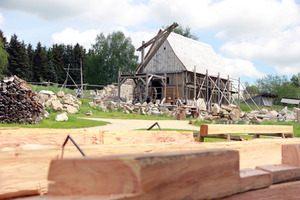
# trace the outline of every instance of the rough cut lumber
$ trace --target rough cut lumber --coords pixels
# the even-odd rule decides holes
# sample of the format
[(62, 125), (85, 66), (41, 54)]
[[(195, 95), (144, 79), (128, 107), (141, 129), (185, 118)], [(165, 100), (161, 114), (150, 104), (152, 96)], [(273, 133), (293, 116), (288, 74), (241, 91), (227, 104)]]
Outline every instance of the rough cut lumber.
[(194, 142), (193, 133), (191, 132), (163, 131), (109, 131), (97, 130), (75, 129), (63, 129), (65, 130), (57, 129), (31, 129), (22, 128), (18, 129), (10, 129), (0, 130), (0, 145), (12, 145), (12, 143), (17, 144), (37, 144), (58, 145), (62, 145), (68, 134), (70, 134), (75, 141), (80, 145), (105, 144), (130, 144), (153, 143), (178, 142), (183, 143), (185, 142), (188, 143)]
[[(240, 168), (254, 168), (259, 165), (281, 164), (281, 145), (300, 143), (300, 138), (291, 138), (283, 139), (277, 138), (258, 140), (252, 140), (240, 142), (220, 142), (214, 143), (180, 142), (138, 143), (121, 143), (116, 138), (111, 140), (104, 140), (104, 144), (102, 144), (99, 135), (103, 134), (115, 133), (117, 132), (109, 131), (105, 132), (97, 130), (71, 129), (12, 129), (8, 128), (7, 130), (0, 130), (0, 195), (11, 194), (19, 194), (13, 197), (24, 196), (18, 191), (35, 191), (37, 196), (40, 191), (47, 191), (47, 177), (50, 161), (61, 157), (61, 146), (68, 134), (71, 134), (77, 143), (86, 154), (89, 157), (93, 156), (123, 154), (142, 153), (146, 155), (150, 153), (160, 152), (183, 151), (216, 148), (224, 148), (234, 150), (238, 150), (240, 155)], [(78, 151), (72, 144), (68, 143), (65, 149), (64, 158), (81, 157), (81, 155)], [(126, 138), (126, 131), (119, 132), (119, 134), (123, 133)]]
[(264, 135), (269, 133), (270, 135), (279, 134), (284, 134), (282, 135), (287, 134), (287, 136), (293, 134), (293, 126), (289, 126), (269, 125), (229, 125), (209, 124), (204, 124), (206, 125), (201, 125), (200, 129), (200, 133), (198, 135), (196, 139), (196, 141), (200, 142), (204, 142), (204, 137), (201, 137), (207, 135), (208, 138), (210, 136), (208, 135), (223, 134), (254, 134), (258, 135), (260, 134), (264, 134)]
[(107, 156), (92, 158), (80, 158), (57, 160), (51, 162), (48, 179), (52, 184), (49, 185), (49, 196), (93, 196), (97, 195), (102, 196), (121, 195), (133, 197), (127, 199), (211, 199), (226, 196), (235, 193), (239, 179), (239, 156), (237, 151), (225, 150), (212, 150), (201, 150), (181, 152), (156, 153), (145, 155), (129, 155)]
[(246, 190), (248, 190), (259, 189), (269, 187), (271, 184), (272, 186), (272, 180), (271, 173), (265, 171), (248, 168), (246, 168), (240, 170), (240, 182), (237, 187), (241, 189), (237, 192), (242, 192)]
[(224, 200), (269, 200), (267, 199), (276, 200), (294, 200), (299, 199), (300, 195), (300, 181), (294, 181), (296, 182), (292, 182), (277, 184), (273, 185), (269, 188), (262, 189), (258, 190), (250, 191), (243, 193), (238, 194), (223, 198), (221, 199)]
[(285, 144), (287, 145), (282, 145), (282, 164), (298, 167), (300, 167), (300, 144)]
[(300, 180), (300, 168), (292, 166), (279, 164), (280, 165), (271, 165), (257, 166), (256, 169), (261, 170), (268, 172), (272, 174), (272, 179), (273, 183), (278, 183), (287, 181)]
[(293, 133), (293, 126), (289, 126), (271, 125), (223, 125), (207, 124), (205, 125), (201, 125), (200, 132), (200, 134), (238, 134), (245, 133), (243, 134), (254, 133)]

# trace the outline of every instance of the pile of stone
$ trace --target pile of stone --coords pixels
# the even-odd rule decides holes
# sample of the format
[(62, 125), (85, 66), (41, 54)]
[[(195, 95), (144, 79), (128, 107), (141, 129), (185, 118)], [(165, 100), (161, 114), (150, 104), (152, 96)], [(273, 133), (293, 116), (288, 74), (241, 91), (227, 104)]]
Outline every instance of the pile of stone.
[[(161, 115), (165, 116), (176, 117), (180, 110), (180, 109), (165, 103), (161, 104), (158, 100), (155, 104), (151, 102), (149, 103), (144, 102), (143, 104), (139, 103), (133, 104), (133, 100), (134, 82), (129, 79), (121, 86), (121, 101), (118, 101), (118, 89), (117, 84), (108, 85), (102, 90), (98, 90), (98, 98), (88, 104), (93, 107), (100, 107), (103, 111), (107, 111), (112, 110), (112, 111), (121, 110), (125, 113), (132, 113), (144, 115), (155, 115), (153, 116)], [(205, 111), (205, 106), (200, 108), (202, 110), (199, 114), (198, 121), (206, 120), (211, 121), (216, 121), (216, 123), (235, 123), (239, 122), (247, 124), (250, 123), (260, 123), (264, 120), (277, 121), (297, 121), (297, 113), (294, 107), (294, 111), (290, 111), (286, 108), (279, 112), (265, 108), (259, 111), (252, 111), (248, 113), (243, 112), (239, 110), (238, 106), (230, 104), (231, 105), (222, 105), (220, 108), (216, 103), (212, 108), (212, 112)], [(186, 117), (191, 114), (188, 109), (185, 113)], [(204, 102), (198, 102), (198, 105), (205, 105)], [(189, 105), (193, 105), (193, 100), (187, 104)], [(93, 113), (87, 113), (87, 115), (91, 115)]]
[(46, 112), (43, 106), (36, 95), (25, 81), (21, 79), (16, 76), (7, 77), (0, 79), (0, 122), (5, 123), (37, 123), (42, 120), (42, 115)]
[(209, 114), (204, 113), (203, 115), (200, 115), (198, 120), (214, 120), (218, 123), (234, 123), (241, 122), (246, 124), (251, 123), (258, 124), (262, 122), (263, 120), (274, 121), (297, 121), (297, 114), (299, 109), (294, 107), (293, 111), (288, 110), (287, 107), (286, 107), (279, 112), (265, 108), (264, 108), (259, 111), (255, 110), (256, 111), (251, 111), (247, 113), (240, 111), (236, 105), (230, 105), (226, 106), (222, 105), (221, 108), (217, 105), (214, 105), (211, 113)]
[[(117, 101), (118, 99), (118, 85), (116, 84), (110, 84), (112, 85), (108, 85), (101, 90), (98, 90), (98, 95), (97, 104), (101, 104), (102, 102), (104, 103), (108, 101)], [(129, 79), (122, 84), (120, 89), (121, 91), (120, 97), (122, 100), (123, 101), (128, 102), (132, 102), (133, 98), (134, 85), (135, 85), (133, 80)], [(93, 95), (93, 92), (91, 92), (91, 95)]]
[[(206, 120), (209, 121), (216, 121), (216, 123), (229, 124), (241, 123), (248, 124), (250, 123), (257, 124), (261, 123), (263, 120), (276, 121), (297, 121), (297, 111), (289, 111), (286, 107), (279, 112), (265, 108), (258, 111), (252, 111), (248, 113), (243, 112), (235, 105), (222, 105), (220, 108), (216, 103), (210, 112), (204, 110), (200, 111), (199, 116), (197, 120), (200, 121)], [(134, 113), (140, 115), (147, 115), (156, 116), (160, 115), (164, 116), (175, 117), (177, 116), (181, 109), (177, 108), (176, 106), (172, 106), (168, 104), (161, 104), (159, 101), (155, 104), (151, 102), (149, 103), (144, 102), (143, 104), (139, 103), (133, 104), (129, 101), (130, 102), (124, 102), (108, 101), (101, 99), (97, 99), (96, 103), (90, 102), (90, 106), (95, 106), (100, 107), (103, 111), (107, 111), (112, 110), (112, 111), (121, 110), (125, 113)], [(191, 115), (190, 111), (186, 109), (185, 115), (187, 116)]]
[(125, 103), (127, 102), (101, 101), (97, 103), (96, 104), (92, 102), (89, 103), (91, 107), (95, 106), (100, 107), (103, 111), (107, 111), (112, 110), (112, 111), (121, 110), (125, 113), (127, 114), (132, 113), (140, 115), (145, 115), (156, 116), (161, 115), (166, 116), (175, 117), (177, 113), (176, 107), (164, 104), (160, 104), (159, 102), (155, 103), (155, 104), (151, 102), (149, 103), (144, 102), (143, 104), (139, 103), (133, 104), (130, 102)]
[(78, 112), (79, 108), (82, 103), (81, 101), (71, 94), (66, 94), (65, 95), (63, 91), (60, 91), (56, 94), (51, 91), (43, 90), (38, 93), (38, 96), (42, 103), (45, 107), (50, 107), (52, 106), (54, 111), (65, 111), (65, 112), (61, 114), (56, 116), (56, 121), (66, 121), (68, 120), (67, 113), (72, 114), (76, 114), (74, 113)]

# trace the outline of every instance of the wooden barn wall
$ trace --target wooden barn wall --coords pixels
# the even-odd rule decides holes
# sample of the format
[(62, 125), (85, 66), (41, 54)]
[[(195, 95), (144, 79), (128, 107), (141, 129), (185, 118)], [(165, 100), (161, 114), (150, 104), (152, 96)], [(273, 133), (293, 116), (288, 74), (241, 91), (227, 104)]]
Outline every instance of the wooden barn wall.
[(166, 40), (156, 53), (148, 64), (143, 71), (143, 73), (156, 73), (175, 72), (180, 72), (184, 70), (185, 68), (176, 56), (167, 40)]
[(182, 85), (182, 73), (177, 73), (179, 74), (167, 74), (167, 85), (171, 85), (176, 86), (176, 81), (177, 83), (177, 85)]

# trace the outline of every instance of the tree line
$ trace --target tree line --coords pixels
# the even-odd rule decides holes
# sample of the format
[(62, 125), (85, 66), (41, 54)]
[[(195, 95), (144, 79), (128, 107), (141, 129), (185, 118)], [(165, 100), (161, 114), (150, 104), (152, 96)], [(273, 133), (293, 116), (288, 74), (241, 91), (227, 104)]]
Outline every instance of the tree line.
[(294, 98), (300, 98), (300, 73), (298, 73), (293, 75), (290, 79), (285, 75), (268, 75), (263, 78), (259, 79), (256, 80), (254, 85), (250, 85), (246, 82), (246, 89), (247, 91), (252, 97), (260, 93), (265, 92), (276, 94), (279, 96), (273, 100), (275, 104), (280, 104), (280, 102), (283, 97)]
[[(43, 46), (39, 41), (34, 48), (31, 44), (27, 44), (23, 41), (21, 42), (16, 34), (12, 35), (9, 41), (4, 35), (0, 29), (0, 77), (15, 75), (29, 82), (52, 82), (62, 84), (66, 81), (67, 69), (70, 68), (69, 73), (74, 82), (79, 84), (81, 79), (80, 68), (82, 66), (84, 83), (88, 83), (94, 85), (107, 85), (117, 81), (119, 70), (125, 73), (133, 73), (138, 64), (138, 56), (134, 55), (135, 49), (130, 38), (126, 37), (121, 31), (114, 32), (106, 37), (102, 33), (97, 36), (96, 41), (88, 51), (78, 43), (75, 45), (54, 44), (50, 47)], [(68, 84), (74, 84), (72, 80), (68, 78)]]
[[(9, 42), (0, 29), (0, 77), (15, 75), (29, 82), (39, 82), (48, 81), (63, 84), (66, 78), (66, 69), (70, 66), (70, 75), (76, 83), (80, 84), (80, 66), (82, 66), (83, 72), (84, 83), (88, 83), (94, 85), (106, 85), (117, 81), (119, 70), (124, 74), (132, 74), (138, 65), (138, 56), (134, 55), (135, 50), (130, 38), (125, 36), (121, 31), (115, 32), (106, 36), (102, 33), (98, 34), (93, 45), (88, 51), (78, 43), (74, 46), (61, 44), (54, 44), (50, 47), (45, 47), (39, 42), (34, 49), (31, 44), (25, 44), (23, 40), (21, 43), (16, 34), (12, 35)], [(256, 81), (254, 85), (245, 84), (247, 91), (252, 97), (263, 92), (267, 92), (279, 95), (275, 100), (275, 104), (279, 104), (282, 97), (296, 98), (300, 98), (300, 73), (293, 75), (291, 79), (284, 75), (269, 75)], [(179, 26), (173, 31), (179, 34), (197, 40), (196, 36), (192, 34), (190, 28)], [(69, 78), (68, 84), (73, 84)]]

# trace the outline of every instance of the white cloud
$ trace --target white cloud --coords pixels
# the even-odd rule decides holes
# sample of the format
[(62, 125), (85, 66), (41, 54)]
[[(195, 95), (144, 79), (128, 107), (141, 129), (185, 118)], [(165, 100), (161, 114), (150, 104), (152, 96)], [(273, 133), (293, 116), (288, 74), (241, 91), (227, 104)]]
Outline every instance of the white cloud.
[(71, 28), (67, 28), (62, 31), (63, 32), (55, 33), (52, 36), (52, 42), (55, 43), (61, 44), (61, 43), (65, 44), (69, 44), (76, 45), (76, 43), (78, 43), (87, 49), (91, 48), (91, 45), (95, 43), (96, 36), (100, 32), (96, 30), (88, 30), (83, 32), (77, 31), (79, 30), (74, 30)]
[(5, 20), (4, 16), (0, 13), (0, 24), (4, 24)]
[(222, 52), (231, 57), (252, 60), (258, 60), (263, 61), (272, 65), (276, 66), (275, 68), (279, 74), (294, 74), (300, 71), (300, 58), (299, 54), (300, 50), (300, 25), (291, 29), (285, 31), (279, 32), (276, 34), (268, 35), (261, 37), (249, 40), (241, 41), (233, 41), (225, 43), (221, 48)]
[(228, 72), (232, 77), (238, 77), (245, 76), (251, 78), (261, 78), (265, 76), (265, 74), (257, 70), (253, 63), (249, 61), (240, 59), (232, 59), (221, 56), (220, 57), (221, 59), (224, 65), (224, 66)]
[[(245, 74), (251, 77), (259, 77), (263, 75), (253, 66), (252, 61), (262, 61), (272, 65), (277, 72), (286, 74), (299, 72), (300, 60), (299, 56), (300, 48), (300, 12), (299, 5), (293, 0), (186, 0), (146, 0), (140, 1), (132, 0), (44, 0), (0, 0), (0, 6), (2, 10), (13, 10), (37, 16), (46, 21), (54, 21), (55, 25), (71, 27), (52, 35), (52, 42), (57, 43), (74, 44), (79, 43), (88, 49), (95, 41), (96, 35), (101, 32), (107, 34), (117, 30), (122, 30), (126, 35), (131, 37), (133, 45), (137, 48), (141, 45), (141, 41), (146, 41), (153, 37), (161, 26), (176, 22), (184, 26), (192, 27), (192, 32), (209, 30), (216, 37), (223, 39), (227, 42), (222, 46), (221, 50), (224, 54), (233, 58), (235, 62), (226, 60), (228, 64), (238, 63), (239, 66), (246, 66), (249, 72), (245, 72), (243, 67), (231, 71), (234, 73)], [(4, 22), (4, 17), (0, 14), (0, 24)]]
[(166, 24), (176, 21), (184, 25), (188, 25), (195, 29), (203, 30), (204, 29), (215, 30), (218, 37), (233, 39), (239, 38), (240, 39), (259, 36), (268, 33), (284, 29), (284, 28), (292, 26), (298, 23), (300, 18), (299, 12), (299, 8), (293, 0), (284, 0), (280, 1), (276, 0), (226, 0), (220, 1), (200, 0), (167, 0), (163, 1), (157, 0), (151, 0), (149, 4), (152, 12), (149, 17), (153, 18), (161, 23)]
[(132, 41), (132, 43), (136, 49), (141, 46), (142, 42), (143, 41), (147, 41), (149, 40), (156, 35), (156, 32), (145, 32), (129, 31), (125, 28), (120, 26), (118, 27), (112, 27), (108, 29), (104, 30), (100, 31), (102, 30), (91, 29), (81, 32), (79, 30), (75, 30), (71, 28), (67, 28), (60, 32), (52, 34), (52, 43), (56, 43), (61, 44), (61, 43), (74, 45), (78, 43), (83, 46), (87, 49), (90, 49), (92, 44), (96, 44), (95, 43), (96, 36), (102, 32), (106, 36), (114, 31), (122, 31), (125, 35), (126, 37), (130, 37)]

